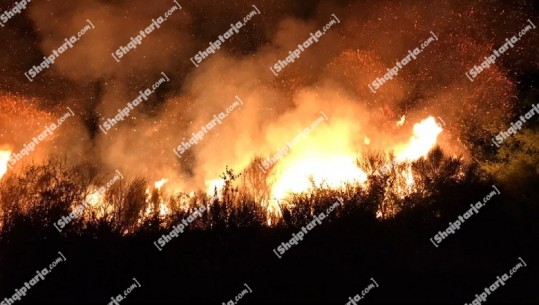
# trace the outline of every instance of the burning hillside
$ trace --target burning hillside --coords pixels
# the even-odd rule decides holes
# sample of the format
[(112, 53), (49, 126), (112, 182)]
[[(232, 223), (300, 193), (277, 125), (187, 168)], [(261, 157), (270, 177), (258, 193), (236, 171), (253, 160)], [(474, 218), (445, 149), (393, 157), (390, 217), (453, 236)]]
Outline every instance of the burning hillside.
[[(276, 154), (265, 159), (255, 158), (246, 169), (240, 169), (240, 175), (235, 175), (230, 171), (215, 179), (207, 181), (208, 188), (205, 195), (199, 191), (182, 189), (179, 182), (166, 178), (150, 183), (134, 180), (122, 188), (123, 175), (119, 170), (109, 182), (101, 181), (99, 185), (97, 180), (80, 190), (86, 195), (81, 198), (84, 207), (81, 220), (90, 223), (97, 221), (110, 221), (122, 216), (122, 206), (127, 204), (131, 195), (135, 201), (131, 218), (132, 225), (124, 230), (124, 234), (132, 233), (140, 226), (154, 217), (160, 218), (162, 226), (169, 225), (172, 218), (179, 213), (185, 212), (200, 204), (211, 204), (216, 199), (236, 205), (241, 205), (244, 200), (255, 202), (265, 215), (267, 225), (273, 225), (282, 221), (283, 209), (293, 209), (296, 205), (294, 197), (322, 190), (349, 195), (348, 187), (360, 188), (363, 193), (369, 193), (377, 179), (390, 179), (390, 183), (385, 184), (384, 199), (379, 205), (376, 212), (378, 218), (394, 217), (400, 210), (398, 201), (416, 193), (423, 196), (427, 187), (423, 182), (424, 178), (416, 178), (419, 173), (411, 168), (415, 162), (421, 159), (426, 160), (429, 153), (437, 144), (437, 140), (443, 129), (440, 122), (431, 116), (417, 123), (410, 129), (403, 116), (395, 125), (398, 130), (403, 129), (403, 133), (410, 131), (411, 135), (408, 140), (401, 143), (395, 143), (389, 148), (378, 153), (379, 157), (376, 162), (366, 162), (373, 153), (370, 146), (375, 144), (376, 140), (362, 143), (363, 150), (356, 150), (347, 131), (352, 126), (351, 122), (336, 118), (332, 121), (323, 113), (309, 127), (301, 130), (299, 135), (287, 143), (284, 149), (278, 150)], [(20, 193), (20, 197), (14, 202), (15, 206), (3, 205), (12, 212), (12, 208), (27, 210), (36, 197), (31, 199)], [(49, 179), (48, 175), (58, 175), (53, 172), (49, 174), (47, 165), (37, 172), (44, 170), (43, 177), (30, 178), (31, 172), (36, 169), (23, 168), (25, 179)], [(11, 151), (6, 149), (3, 160), (7, 170), (10, 161), (14, 161)], [(81, 201), (74, 200), (70, 206), (71, 214), (81, 208)], [(18, 180), (10, 180), (5, 187), (14, 191), (10, 186)], [(4, 197), (11, 195), (7, 192)], [(243, 175), (243, 179), (236, 179)]]
[[(68, 37), (86, 24), (87, 29), (76, 37), (77, 43), (53, 62), (47, 61), (52, 67), (34, 80), (36, 96), (27, 99), (5, 95), (2, 147), (0, 158), (1, 177), (11, 168), (17, 174), (25, 165), (39, 163), (55, 155), (97, 164), (102, 172), (119, 170), (128, 177), (144, 177), (157, 183), (147, 190), (148, 204), (145, 214), (158, 209), (163, 216), (174, 211), (162, 202), (155, 207), (153, 190), (164, 196), (182, 194), (192, 197), (198, 190), (205, 190), (210, 197), (223, 190), (227, 182), (221, 177), (227, 166), (241, 173), (252, 168), (262, 171), (251, 175), (247, 192), (272, 211), (279, 208), (269, 203), (318, 188), (341, 189), (350, 183), (369, 190), (368, 177), (423, 158), (437, 145), (448, 155), (462, 157), (470, 163), (471, 139), (485, 137), (485, 131), (471, 126), (486, 121), (485, 125), (504, 122), (514, 91), (514, 85), (500, 67), (491, 67), (489, 81), (470, 82), (459, 72), (445, 71), (435, 77), (424, 72), (453, 62), (462, 69), (484, 54), (491, 40), (473, 41), (470, 32), (487, 32), (485, 24), (447, 36), (458, 16), (473, 14), (475, 6), (462, 6), (454, 10), (442, 10), (434, 31), (425, 24), (414, 28), (399, 38), (403, 43), (396, 43), (391, 37), (376, 34), (401, 23), (404, 13), (396, 6), (381, 11), (359, 3), (351, 4), (352, 10), (336, 7), (328, 20), (320, 6), (309, 22), (285, 17), (272, 29), (255, 27), (277, 11), (273, 4), (267, 4), (263, 13), (258, 6), (239, 5), (235, 14), (242, 20), (220, 38), (219, 44), (233, 44), (255, 32), (270, 43), (270, 47), (249, 47), (250, 56), (241, 57), (238, 50), (212, 47), (197, 54), (205, 58), (192, 68), (189, 61), (178, 60), (200, 48), (207, 37), (189, 38), (189, 28), (199, 20), (201, 7), (171, 5), (169, 16), (160, 20), (157, 28), (123, 46), (121, 62), (104, 63), (102, 53), (123, 43), (136, 28), (145, 28), (144, 18), (166, 10), (166, 5), (154, 5), (151, 10), (142, 12), (129, 5), (133, 15), (126, 26), (108, 15), (123, 5), (94, 4), (88, 8), (81, 4), (63, 6), (61, 14), (72, 21), (59, 29), (44, 16), (60, 4), (54, 1), (46, 4), (37, 3), (28, 8), (30, 19), (38, 25), (37, 36), (54, 32), (42, 40), (38, 50), (47, 54), (59, 37)], [(418, 187), (409, 165), (398, 173), (403, 180), (393, 186), (395, 193), (405, 196), (414, 192)], [(376, 19), (359, 21), (351, 11), (367, 9), (394, 16), (395, 21), (378, 24)], [(61, 77), (85, 93), (52, 85), (50, 96), (42, 94), (40, 79)], [(374, 153), (382, 155), (385, 161), (376, 168), (357, 162)], [(174, 41), (172, 37), (181, 37), (185, 41), (155, 52), (152, 48), (160, 39)], [(262, 68), (277, 58), (280, 73), (276, 76)], [(414, 8), (419, 12), (432, 11), (432, 5), (426, 4)], [(376, 79), (376, 92), (372, 92), (371, 79)], [(496, 37), (503, 34), (502, 29), (490, 33)], [(483, 96), (489, 96), (489, 105), (482, 103)], [(385, 68), (394, 62), (393, 58), (398, 58), (394, 68)], [(488, 106), (488, 119), (482, 114)], [(73, 116), (63, 115), (67, 108)], [(101, 40), (105, 34), (112, 39)], [(190, 71), (184, 78), (183, 71)]]

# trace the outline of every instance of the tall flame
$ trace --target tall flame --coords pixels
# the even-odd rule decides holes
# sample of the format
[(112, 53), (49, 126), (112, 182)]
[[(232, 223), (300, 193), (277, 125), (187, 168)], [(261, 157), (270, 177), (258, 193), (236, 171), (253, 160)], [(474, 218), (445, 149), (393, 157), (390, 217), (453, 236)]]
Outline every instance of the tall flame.
[(442, 128), (437, 123), (433, 116), (429, 116), (429, 117), (414, 125), (413, 130), (413, 135), (407, 144), (396, 148), (396, 158), (398, 162), (415, 161), (422, 157), (426, 157), (429, 152), (436, 144), (438, 135), (442, 132)]
[(353, 122), (334, 120), (331, 124), (320, 126), (306, 139), (292, 149), (289, 155), (277, 163), (274, 169), (275, 177), (269, 177), (275, 180), (271, 192), (272, 199), (284, 199), (289, 193), (298, 193), (307, 191), (313, 187), (336, 188), (343, 186), (347, 182), (354, 182), (362, 183), (367, 180), (367, 174), (356, 165), (356, 154), (351, 141), (352, 137), (350, 125)]

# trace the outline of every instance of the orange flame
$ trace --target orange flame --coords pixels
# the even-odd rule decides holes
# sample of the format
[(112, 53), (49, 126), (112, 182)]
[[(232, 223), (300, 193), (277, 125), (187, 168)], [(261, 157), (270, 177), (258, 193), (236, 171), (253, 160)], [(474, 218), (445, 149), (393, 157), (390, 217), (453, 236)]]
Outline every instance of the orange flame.
[(351, 139), (353, 138), (350, 126), (354, 122), (335, 119), (331, 123), (320, 126), (307, 138), (294, 147), (288, 155), (276, 164), (274, 170), (275, 176), (269, 178), (274, 181), (271, 192), (272, 199), (283, 199), (292, 193), (298, 193), (305, 192), (314, 187), (331, 188), (339, 188), (347, 182), (354, 182), (364, 183), (367, 179), (367, 174), (356, 165), (356, 153)]
[(401, 146), (396, 149), (397, 154), (396, 158), (398, 162), (415, 161), (422, 157), (426, 157), (430, 151), (436, 144), (438, 135), (442, 132), (442, 128), (437, 123), (433, 116), (429, 116), (429, 117), (414, 125), (413, 130), (413, 135), (410, 139), (408, 144)]
[[(170, 209), (167, 205), (163, 198), (159, 198), (161, 199), (159, 203), (159, 215), (160, 217), (164, 217), (172, 213)], [(154, 185), (157, 190), (160, 191), (163, 186), (168, 182), (169, 182), (169, 179), (164, 178), (160, 180), (155, 182)]]
[[(320, 130), (307, 141), (293, 150), (288, 156), (277, 164), (275, 170), (276, 177), (271, 192), (272, 198), (283, 199), (290, 194), (304, 192), (314, 187), (319, 187), (336, 189), (342, 187), (347, 183), (357, 182), (364, 186), (368, 176), (366, 172), (357, 166), (354, 148), (348, 139), (347, 124), (339, 124)], [(442, 132), (442, 128), (437, 124), (434, 118), (431, 116), (414, 125), (413, 134), (408, 143), (400, 145), (395, 148), (397, 162), (401, 163), (414, 161), (426, 156), (436, 144), (438, 135)], [(414, 181), (411, 170), (403, 173), (406, 189), (413, 190)], [(404, 124), (405, 116), (398, 122)], [(334, 137), (337, 133), (341, 137)]]

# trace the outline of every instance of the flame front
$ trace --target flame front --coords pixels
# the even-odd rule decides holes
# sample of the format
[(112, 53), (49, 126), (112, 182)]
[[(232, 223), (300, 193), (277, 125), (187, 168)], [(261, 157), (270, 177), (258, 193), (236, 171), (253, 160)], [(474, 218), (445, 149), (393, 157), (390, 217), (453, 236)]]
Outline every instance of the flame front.
[[(352, 128), (354, 121), (336, 119), (330, 123), (320, 126), (304, 139), (292, 147), (288, 154), (278, 161), (271, 170), (266, 181), (270, 189), (270, 198), (266, 200), (268, 213), (280, 217), (280, 206), (273, 201), (279, 202), (292, 194), (308, 192), (314, 188), (337, 189), (344, 187), (348, 182), (368, 189), (367, 178), (377, 170), (361, 168), (357, 161), (360, 153), (356, 144), (362, 142), (367, 146), (371, 145), (371, 139), (366, 135), (362, 136), (362, 141), (356, 142), (352, 139), (357, 138), (356, 131)], [(402, 197), (417, 191), (418, 187), (415, 182), (410, 162), (414, 161), (426, 156), (436, 145), (438, 137), (442, 131), (433, 116), (429, 116), (413, 126), (413, 134), (406, 143), (387, 146), (387, 150), (395, 153), (395, 161), (400, 164), (409, 164), (405, 169), (400, 168), (397, 174), (397, 181), (389, 191)], [(169, 179), (163, 178), (153, 183), (153, 187), (149, 187), (146, 191), (146, 204), (143, 215), (139, 222), (155, 214), (164, 219), (173, 212), (166, 199), (170, 192), (164, 190), (164, 185), (170, 182)], [(93, 191), (86, 198), (90, 206), (88, 212), (93, 212), (99, 218), (103, 217), (112, 212), (112, 206), (106, 200), (104, 195)], [(207, 195), (213, 196), (215, 191), (221, 192), (226, 184), (222, 177), (211, 180), (206, 180)], [(0, 150), (0, 179), (8, 171), (8, 162), (12, 152), (8, 150)], [(195, 194), (192, 192), (180, 201), (180, 205), (187, 207), (189, 199)], [(384, 217), (394, 212), (387, 210), (378, 212)], [(174, 194), (181, 194), (180, 190), (171, 184)], [(399, 122), (401, 126), (404, 122), (404, 115)]]
[[(319, 187), (335, 189), (342, 187), (347, 183), (358, 183), (363, 186), (369, 176), (364, 169), (359, 168), (356, 162), (356, 153), (351, 143), (346, 124), (335, 125), (318, 131), (301, 145), (293, 148), (291, 153), (278, 163), (274, 170), (275, 176), (270, 178), (275, 180), (272, 188), (271, 195), (273, 199), (283, 199), (293, 193), (300, 193), (308, 191), (314, 187)], [(430, 116), (413, 126), (413, 134), (407, 143), (395, 146), (393, 150), (396, 155), (396, 162), (401, 163), (411, 162), (426, 156), (436, 144), (438, 135), (443, 131), (434, 118)], [(408, 190), (413, 190), (414, 181), (411, 169), (401, 173), (405, 179), (404, 187)], [(404, 124), (404, 115), (398, 123)], [(396, 192), (404, 194), (404, 190)]]
[(325, 152), (314, 152), (308, 156), (302, 157), (297, 156), (287, 161), (282, 167), (285, 168), (272, 189), (272, 196), (277, 199), (282, 199), (291, 193), (299, 193), (307, 191), (314, 186), (319, 186), (333, 188), (338, 188), (344, 185), (344, 183), (353, 181), (361, 183), (365, 182), (367, 178), (367, 174), (356, 166), (353, 155), (345, 155), (333, 154)]
[(320, 126), (306, 139), (292, 148), (290, 154), (278, 162), (274, 169), (275, 177), (269, 177), (275, 181), (272, 187), (271, 196), (275, 199), (283, 199), (292, 193), (306, 192), (314, 186), (328, 188), (339, 188), (347, 182), (353, 182), (364, 183), (367, 179), (367, 174), (355, 164), (356, 156), (351, 140), (350, 121), (336, 121), (331, 124)]

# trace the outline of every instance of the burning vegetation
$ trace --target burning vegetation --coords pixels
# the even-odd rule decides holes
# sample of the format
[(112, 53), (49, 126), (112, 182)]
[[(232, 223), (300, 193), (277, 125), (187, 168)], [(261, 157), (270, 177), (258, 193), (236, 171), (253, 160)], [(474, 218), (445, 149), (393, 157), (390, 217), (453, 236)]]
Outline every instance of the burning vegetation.
[[(8, 295), (47, 253), (66, 252), (66, 269), (40, 284), (27, 301), (104, 303), (114, 284), (126, 283), (131, 276), (140, 287), (129, 298), (192, 304), (194, 300), (216, 304), (248, 281), (249, 297), (261, 303), (339, 303), (369, 277), (388, 294), (373, 290), (367, 297), (380, 302), (426, 302), (463, 303), (455, 291), (472, 296), (477, 283), (487, 283), (505, 260), (522, 257), (531, 264), (506, 291), (515, 301), (536, 297), (538, 247), (539, 103), (538, 2), (489, 0), (397, 1), (328, 0), (279, 1), (146, 1), (49, 0), (28, 2), (26, 7), (2, 5), (0, 38), (3, 42), (0, 99), (0, 293)], [(477, 204), (489, 195), (488, 205)]]
[[(398, 215), (402, 201), (435, 192), (429, 185), (433, 172), (422, 172), (417, 169), (433, 151), (459, 164), (446, 179), (462, 179), (468, 166), (478, 160), (484, 167), (495, 154), (484, 145), (490, 134), (509, 120), (516, 96), (516, 81), (510, 78), (503, 65), (492, 66), (472, 83), (461, 74), (485, 54), (493, 42), (505, 37), (507, 29), (495, 25), (503, 18), (522, 19), (522, 11), (513, 11), (506, 17), (486, 18), (476, 15), (478, 9), (486, 11), (497, 9), (492, 3), (479, 1), (474, 4), (413, 4), (413, 10), (422, 21), (410, 26), (407, 4), (375, 7), (359, 2), (350, 2), (350, 8), (333, 7), (340, 20), (278, 77), (261, 68), (279, 58), (327, 20), (322, 7), (311, 3), (311, 20), (284, 18), (276, 23), (269, 16), (280, 16), (280, 7), (272, 2), (265, 7), (265, 14), (258, 14), (228, 43), (241, 49), (220, 50), (196, 69), (178, 58), (187, 58), (217, 31), (230, 22), (219, 19), (202, 37), (193, 38), (189, 31), (196, 25), (207, 25), (202, 18), (213, 4), (207, 3), (184, 7), (187, 16), (175, 15), (119, 64), (103, 63), (104, 55), (131, 35), (131, 28), (141, 28), (148, 12), (136, 10), (132, 3), (124, 8), (132, 14), (127, 26), (107, 16), (126, 4), (94, 4), (92, 10), (76, 4), (53, 3), (36, 3), (29, 7), (29, 17), (36, 25), (36, 35), (43, 38), (36, 47), (43, 52), (58, 44), (55, 40), (72, 34), (77, 16), (103, 25), (90, 32), (41, 77), (63, 79), (74, 86), (54, 85), (44, 93), (44, 84), (37, 79), (32, 83), (36, 91), (26, 97), (5, 92), (1, 99), (0, 186), (8, 191), (48, 170), (49, 158), (66, 158), (64, 167), (77, 169), (75, 200), (59, 204), (70, 210), (86, 197), (92, 205), (84, 214), (84, 222), (115, 221), (129, 233), (149, 219), (157, 218), (163, 224), (169, 223), (172, 216), (202, 203), (225, 202), (235, 207), (249, 203), (261, 210), (266, 224), (273, 225), (281, 221), (286, 209), (295, 209), (294, 199), (316, 192), (356, 192), (370, 196), (381, 188), (384, 194), (376, 203), (375, 215), (382, 220)], [(104, 135), (98, 130), (104, 118), (113, 117), (142, 90), (162, 75), (170, 75), (170, 80)], [(57, 119), (67, 106), (75, 108), (76, 117), (17, 163), (10, 162), (45, 125)], [(229, 114), (179, 158), (170, 151), (213, 119), (234, 96), (240, 96), (246, 102)], [(406, 57), (430, 32), (436, 39), (374, 94), (367, 85), (394, 65), (394, 58)], [(36, 198), (3, 194), (3, 216), (30, 211)], [(100, 187), (97, 178), (118, 169), (127, 179), (103, 193), (94, 193)], [(61, 17), (71, 16), (70, 23), (60, 28), (50, 21), (46, 12), (61, 7)], [(507, 59), (517, 56), (537, 64), (537, 55), (518, 44)], [(253, 8), (244, 1), (228, 13), (239, 18)], [(324, 120), (297, 139), (318, 113), (323, 113)], [(454, 24), (471, 17), (480, 19), (467, 28), (455, 29)], [(150, 47), (164, 41), (175, 41), (179, 36), (185, 41), (162, 49)], [(406, 27), (397, 37), (379, 34), (393, 31), (395, 27)], [(427, 12), (438, 11), (436, 23), (427, 22)], [(167, 5), (153, 5), (150, 13), (164, 12)], [(8, 79), (14, 92), (21, 86), (17, 80)], [(357, 11), (373, 13), (358, 19)], [(247, 37), (263, 37), (261, 41), (249, 41)], [(376, 18), (371, 16), (393, 16), (391, 20)], [(15, 26), (4, 35), (17, 34)], [(537, 41), (537, 36), (527, 35), (526, 39)], [(275, 24), (269, 28), (255, 24)], [(22, 62), (32, 62), (22, 54)]]
[[(0, 199), (2, 203), (2, 228), (9, 227), (10, 219), (32, 214), (42, 209), (69, 214), (84, 201), (90, 204), (79, 221), (86, 224), (109, 223), (127, 235), (152, 219), (162, 226), (167, 226), (180, 213), (186, 213), (198, 205), (207, 205), (211, 211), (221, 209), (211, 207), (223, 205), (225, 218), (231, 217), (232, 211), (247, 207), (258, 214), (252, 221), (273, 225), (283, 221), (282, 216), (285, 211), (289, 213), (297, 206), (297, 199), (317, 192), (326, 192), (351, 198), (360, 194), (368, 194), (381, 186), (383, 190), (383, 198), (377, 204), (376, 217), (382, 219), (395, 216), (400, 209), (401, 201), (413, 195), (427, 195), (424, 177), (413, 168), (417, 161), (425, 162), (428, 155), (436, 147), (438, 138), (443, 130), (440, 122), (431, 116), (413, 125), (410, 138), (402, 143), (395, 143), (384, 151), (373, 152), (370, 141), (364, 144), (360, 151), (353, 145), (352, 136), (348, 131), (354, 123), (338, 117), (315, 127), (298, 143), (265, 171), (261, 168), (262, 157), (255, 157), (237, 176), (232, 169), (228, 169), (218, 178), (206, 181), (207, 190), (196, 189), (188, 190), (179, 186), (181, 181), (172, 181), (167, 176), (150, 184), (144, 177), (122, 182), (98, 193), (100, 171), (95, 165), (85, 164), (70, 165), (66, 162), (53, 161), (19, 167), (20, 174), (8, 173), (13, 153), (12, 149), (0, 150)], [(405, 129), (405, 115), (394, 125), (399, 129)], [(460, 167), (456, 173), (444, 173), (456, 179), (464, 173)], [(68, 194), (58, 194), (61, 198), (52, 197), (52, 193), (64, 192)]]

